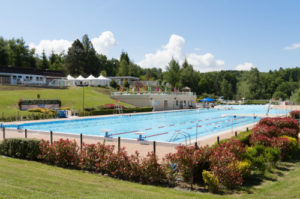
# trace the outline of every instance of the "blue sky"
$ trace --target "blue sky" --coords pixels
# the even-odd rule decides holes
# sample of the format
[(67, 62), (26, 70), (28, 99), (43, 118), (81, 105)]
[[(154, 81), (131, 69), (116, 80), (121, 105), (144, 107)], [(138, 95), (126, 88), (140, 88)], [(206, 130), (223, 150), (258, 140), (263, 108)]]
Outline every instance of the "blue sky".
[(290, 67), (300, 66), (300, 16), (299, 12), (300, 1), (253, 0), (249, 1), (219, 0), (196, 1), (162, 0), (153, 1), (139, 0), (82, 1), (78, 0), (68, 1), (35, 1), (31, 0), (17, 1), (1, 1), (0, 24), (0, 35), (6, 39), (22, 37), (32, 47), (37, 48), (37, 52), (41, 52), (42, 49), (59, 51), (63, 49), (67, 49), (74, 39), (81, 38), (83, 34), (88, 34), (98, 52), (105, 54), (109, 57), (119, 57), (122, 50), (127, 51), (131, 59), (145, 67), (159, 67), (163, 68), (172, 57), (182, 62), (185, 57), (193, 64), (196, 69), (202, 72), (225, 69), (248, 69), (254, 66), (261, 71)]

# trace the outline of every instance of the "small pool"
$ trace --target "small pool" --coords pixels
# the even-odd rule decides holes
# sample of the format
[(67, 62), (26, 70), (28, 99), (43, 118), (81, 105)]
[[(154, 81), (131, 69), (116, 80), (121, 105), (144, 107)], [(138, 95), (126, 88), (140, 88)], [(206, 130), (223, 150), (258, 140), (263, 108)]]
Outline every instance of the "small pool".
[[(5, 125), (6, 128), (15, 128), (42, 131), (49, 131), (73, 134), (80, 134), (98, 136), (104, 136), (103, 129), (110, 129), (109, 133), (113, 137), (118, 137), (132, 139), (137, 139), (138, 137), (137, 132), (143, 132), (143, 137), (147, 140), (153, 140), (163, 142), (173, 142), (177, 143), (185, 141), (186, 137), (191, 137), (191, 139), (196, 138), (196, 131), (198, 131), (198, 137), (216, 133), (233, 128), (250, 124), (259, 120), (259, 117), (253, 117), (256, 115), (265, 115), (269, 106), (265, 105), (234, 105), (230, 106), (226, 106), (222, 106), (224, 109), (203, 109), (153, 113), (132, 115), (114, 116), (100, 117), (80, 119), (43, 122), (36, 122), (17, 125)], [(277, 109), (271, 109), (268, 114), (285, 114), (289, 111)]]

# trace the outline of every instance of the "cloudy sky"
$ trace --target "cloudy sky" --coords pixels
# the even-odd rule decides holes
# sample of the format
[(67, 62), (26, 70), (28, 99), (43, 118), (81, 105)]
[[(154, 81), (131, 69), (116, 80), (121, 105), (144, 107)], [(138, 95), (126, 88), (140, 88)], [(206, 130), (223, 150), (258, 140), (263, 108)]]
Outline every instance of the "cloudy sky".
[(6, 39), (23, 37), (29, 46), (35, 48), (37, 53), (44, 51), (49, 54), (52, 50), (57, 52), (66, 51), (76, 38), (81, 38), (84, 34), (88, 34), (97, 52), (104, 54), (110, 57), (118, 57), (122, 51), (128, 52), (131, 59), (143, 67), (159, 67), (163, 70), (172, 57), (180, 62), (186, 59), (198, 70), (202, 72), (232, 69), (241, 70), (248, 70), (255, 66), (261, 71), (267, 71), (273, 69), (300, 66), (300, 1), (260, 0), (243, 1), (239, 0), (191, 0), (187, 1), (171, 0), (130, 0), (126, 1), (122, 0), (99, 1), (85, 0), (46, 1), (30, 0), (0, 0), (1, 4), (0, 21), (0, 35)]

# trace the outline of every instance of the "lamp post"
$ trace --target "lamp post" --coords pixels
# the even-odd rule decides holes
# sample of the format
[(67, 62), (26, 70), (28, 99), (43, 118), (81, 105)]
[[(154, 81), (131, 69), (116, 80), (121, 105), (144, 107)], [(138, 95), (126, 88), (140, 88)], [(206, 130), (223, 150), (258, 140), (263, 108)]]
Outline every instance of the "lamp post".
[(83, 89), (83, 99), (82, 110), (84, 114), (84, 106), (85, 102), (84, 104), (84, 98), (85, 92), (84, 87), (87, 87), (88, 85), (88, 83), (87, 82), (79, 81), (81, 82), (76, 82), (75, 85), (79, 87), (82, 87)]

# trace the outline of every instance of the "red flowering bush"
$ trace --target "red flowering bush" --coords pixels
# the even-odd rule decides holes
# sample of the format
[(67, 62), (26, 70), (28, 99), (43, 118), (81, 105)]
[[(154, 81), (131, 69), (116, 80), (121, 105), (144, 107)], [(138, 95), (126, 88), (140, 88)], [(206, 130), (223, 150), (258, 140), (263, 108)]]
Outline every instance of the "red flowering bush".
[(295, 119), (300, 119), (300, 111), (298, 110), (294, 110), (296, 111), (291, 111), (289, 114), (291, 115), (289, 116)]
[(100, 172), (104, 173), (105, 171), (105, 165), (111, 154), (113, 154), (114, 148), (114, 146), (106, 145), (102, 144), (98, 142), (97, 144), (83, 144), (82, 150), (80, 156), (80, 161), (79, 165), (81, 169), (92, 171)]
[(252, 146), (255, 145), (271, 146), (272, 146), (272, 138), (269, 137), (263, 134), (254, 133), (252, 134), (251, 135), (249, 141), (249, 142)]
[(148, 153), (147, 157), (142, 159), (141, 164), (141, 181), (142, 183), (153, 184), (162, 184), (167, 182), (166, 169), (164, 165), (158, 163), (158, 161), (156, 155), (153, 153)]
[(259, 124), (255, 126), (252, 130), (252, 134), (257, 134), (266, 136), (270, 138), (274, 136), (277, 137), (280, 135), (281, 131), (281, 129), (280, 129), (275, 126), (271, 126), (264, 124), (263, 125)]
[(55, 141), (52, 145), (48, 141), (42, 140), (39, 146), (40, 146), (41, 153), (38, 157), (39, 159), (48, 163), (52, 164), (66, 168), (66, 167), (73, 168), (77, 168), (79, 163), (79, 148), (75, 140), (71, 141), (68, 139), (65, 140), (61, 139), (59, 141)]
[(202, 147), (198, 148), (198, 149), (193, 146), (186, 146), (182, 145), (177, 147), (177, 152), (172, 154), (168, 154), (166, 158), (169, 163), (169, 164), (176, 165), (180, 174), (185, 182), (188, 182), (192, 184), (195, 182), (201, 182), (203, 181), (202, 176), (202, 172), (203, 170), (207, 170), (209, 167), (209, 157), (211, 153), (211, 148), (207, 147)]
[(291, 137), (285, 136), (284, 136), (277, 138), (273, 138), (272, 142), (272, 146), (274, 147), (278, 147), (280, 150), (280, 154), (281, 160), (287, 160), (291, 159), (296, 152), (297, 152), (298, 148), (298, 144), (296, 139)]
[(259, 121), (259, 125), (263, 125), (274, 126), (280, 128), (290, 128), (295, 129), (299, 132), (298, 121), (292, 118), (288, 117), (283, 117), (285, 118), (264, 118)]
[(217, 147), (212, 153), (209, 159), (210, 161), (210, 168), (213, 174), (217, 177), (221, 184), (225, 186), (230, 189), (232, 189), (243, 184), (244, 181), (242, 177), (243, 173), (239, 168), (239, 161), (235, 154), (229, 150), (227, 150), (223, 147)]

